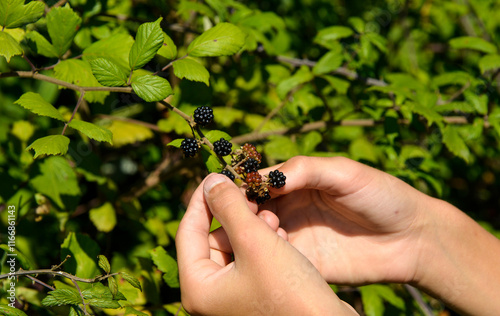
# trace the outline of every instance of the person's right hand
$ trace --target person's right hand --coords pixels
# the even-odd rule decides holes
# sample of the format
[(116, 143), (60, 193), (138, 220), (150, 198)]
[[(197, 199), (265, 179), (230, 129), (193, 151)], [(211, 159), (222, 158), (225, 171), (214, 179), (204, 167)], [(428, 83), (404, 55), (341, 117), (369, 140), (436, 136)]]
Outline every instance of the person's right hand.
[(288, 241), (310, 260), (328, 282), (339, 284), (363, 284), (381, 282), (412, 282), (416, 276), (421, 250), (421, 240), (424, 229), (426, 216), (421, 216), (428, 203), (439, 203), (436, 200), (420, 192), (393, 176), (360, 163), (344, 158), (294, 157), (277, 168), (287, 176), (285, 187), (272, 191), (281, 195), (264, 205), (264, 209), (269, 209), (279, 217), (280, 225), (288, 234)]

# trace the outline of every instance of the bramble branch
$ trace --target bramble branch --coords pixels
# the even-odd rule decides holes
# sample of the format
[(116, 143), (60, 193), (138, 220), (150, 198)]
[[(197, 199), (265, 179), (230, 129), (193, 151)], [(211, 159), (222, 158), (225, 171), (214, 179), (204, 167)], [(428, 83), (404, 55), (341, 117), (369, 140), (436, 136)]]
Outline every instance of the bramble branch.
[(9, 273), (0, 275), (0, 279), (8, 278), (10, 276), (25, 276), (30, 275), (45, 274), (55, 276), (61, 276), (69, 279), (75, 281), (87, 283), (94, 283), (102, 281), (110, 277), (115, 276), (120, 274), (119, 272), (110, 274), (103, 275), (99, 275), (94, 278), (88, 279), (90, 278), (81, 278), (66, 272), (62, 271), (55, 271), (51, 269), (24, 270), (20, 269), (19, 271), (13, 273)]

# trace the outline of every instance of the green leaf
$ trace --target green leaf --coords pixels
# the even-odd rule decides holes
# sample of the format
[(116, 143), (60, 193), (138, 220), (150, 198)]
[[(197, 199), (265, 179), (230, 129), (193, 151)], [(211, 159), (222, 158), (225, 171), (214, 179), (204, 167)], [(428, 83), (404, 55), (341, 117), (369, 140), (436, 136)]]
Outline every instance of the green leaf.
[[(76, 59), (67, 59), (69, 60), (64, 60), (57, 64), (54, 69), (54, 73), (55, 77), (61, 80), (85, 87), (93, 87), (102, 86), (96, 79), (92, 73), (90, 64), (84, 61)], [(105, 97), (111, 93), (107, 91), (89, 91), (85, 93), (84, 99), (90, 102), (95, 102), (104, 103)]]
[(192, 81), (202, 82), (209, 86), (209, 79), (210, 75), (207, 69), (201, 64), (195, 60), (186, 58), (187, 59), (182, 59), (174, 61), (173, 64), (174, 74), (180, 79), (185, 78)]
[(228, 141), (232, 140), (231, 139), (231, 136), (225, 132), (218, 130), (211, 130), (206, 133), (205, 132), (205, 137), (212, 143), (221, 139), (222, 138), (223, 138)]
[(22, 269), (27, 270), (31, 270), (33, 266), (33, 265), (26, 255), (25, 255), (18, 250), (13, 247), (10, 247), (6, 244), (0, 244), (0, 249), (2, 249), (8, 253), (13, 254), (15, 254), (16, 260), (16, 266), (19, 267), (19, 265)]
[(113, 295), (114, 298), (118, 292), (118, 289), (116, 281), (114, 278), (115, 277), (109, 277), (108, 279), (107, 277), (108, 285), (110, 291)]
[(9, 305), (0, 304), (0, 314), (6, 316), (28, 316), (21, 310), (13, 307), (7, 306)]
[(92, 123), (86, 122), (81, 120), (73, 119), (68, 125), (70, 127), (75, 129), (82, 133), (88, 137), (97, 141), (104, 142), (108, 142), (109, 144), (113, 144), (113, 135), (110, 130)]
[(172, 146), (178, 148), (180, 148), (181, 144), (184, 139), (182, 138), (178, 139), (176, 139), (168, 143), (167, 146)]
[(28, 150), (33, 149), (35, 152), (34, 159), (42, 155), (63, 155), (67, 153), (70, 140), (69, 138), (63, 135), (51, 135), (40, 138), (36, 140), (30, 145), (25, 149)]
[(132, 286), (135, 288), (140, 289), (138, 290), (142, 291), (142, 288), (140, 283), (138, 279), (137, 279), (133, 276), (125, 272), (120, 272), (120, 276)]
[(411, 102), (407, 102), (408, 108), (414, 113), (421, 115), (428, 121), (427, 125), (430, 126), (435, 122), (439, 123), (443, 120), (442, 116), (434, 110), (416, 103)]
[(380, 35), (376, 33), (368, 33), (363, 35), (363, 37), (367, 39), (382, 52), (387, 52), (387, 39)]
[(23, 54), (23, 50), (18, 42), (9, 34), (5, 32), (0, 32), (0, 56), (2, 56), (6, 58), (7, 62), (10, 62), (11, 57), (18, 55), (22, 55)]
[(147, 102), (161, 101), (173, 93), (169, 82), (165, 79), (157, 76), (149, 75), (145, 75), (132, 78), (132, 87), (135, 93), (141, 98)]
[(164, 40), (164, 36), (160, 26), (160, 22), (162, 21), (162, 17), (153, 22), (145, 23), (139, 26), (136, 36), (135, 41), (131, 49), (129, 57), (129, 64), (131, 69), (137, 69), (142, 67), (154, 57), (159, 49), (162, 47)]
[(43, 56), (51, 58), (52, 57), (57, 57), (57, 52), (55, 48), (46, 38), (36, 31), (31, 31), (27, 33), (25, 37), (34, 47), (32, 47), (37, 53)]
[(163, 278), (169, 287), (174, 288), (179, 288), (178, 272), (178, 268), (177, 263), (172, 257), (168, 255), (164, 248), (159, 246), (150, 251), (151, 257), (153, 261), (160, 271), (164, 272)]
[(313, 73), (316, 75), (320, 75), (325, 74), (331, 72), (335, 70), (341, 66), (343, 61), (343, 56), (337, 51), (330, 51), (320, 58), (320, 59), (317, 63), (313, 68)]
[(144, 313), (133, 308), (129, 306), (126, 306), (125, 309), (125, 315), (131, 315), (144, 316), (148, 316), (149, 314)]
[(378, 161), (377, 149), (374, 144), (373, 144), (365, 138), (361, 137), (351, 142), (349, 146), (349, 154), (351, 159), (359, 161), (362, 160), (366, 160), (375, 163)]
[[(61, 245), (61, 258), (64, 259), (68, 255), (72, 256), (67, 259), (64, 265), (64, 271), (75, 275), (82, 278), (94, 278), (100, 271), (95, 260), (100, 252), (100, 249), (97, 243), (88, 236), (79, 233), (69, 232), (66, 238)], [(93, 284), (77, 282), (82, 290), (88, 289), (91, 291), (97, 291), (96, 286), (105, 288), (109, 293), (109, 289), (100, 283)]]
[(203, 146), (203, 151), (201, 152), (203, 161), (205, 164), (206, 168), (209, 173), (217, 173), (221, 171), (222, 170), (222, 166), (217, 157), (214, 153), (211, 152), (207, 146)]
[(44, 100), (40, 94), (32, 92), (26, 92), (16, 101), (14, 103), (19, 105), (26, 109), (27, 109), (36, 114), (43, 116), (47, 116), (64, 122), (65, 121), (63, 117), (56, 108), (55, 108), (49, 103)]
[(471, 154), (469, 149), (462, 137), (460, 136), (458, 128), (455, 126), (447, 125), (443, 132), (443, 142), (450, 151), (450, 152), (466, 161), (467, 163), (471, 161)]
[(63, 208), (64, 206), (60, 195), (70, 195), (72, 196), (80, 194), (80, 191), (76, 174), (67, 161), (67, 160), (61, 157), (49, 157), (40, 164), (40, 174), (30, 180), (31, 184), (36, 191), (45, 195), (53, 200), (59, 207)]
[(164, 32), (163, 31), (163, 36), (164, 38), (163, 43), (161, 47), (158, 51), (157, 54), (167, 59), (171, 60), (176, 58), (177, 56), (177, 48), (172, 39)]
[(489, 54), (491, 55), (486, 55), (481, 58), (478, 65), (482, 74), (484, 74), (486, 71), (493, 70), (500, 68), (500, 55), (494, 54)]
[(104, 58), (111, 61), (125, 69), (129, 70), (129, 55), (134, 42), (133, 38), (127, 33), (119, 33), (115, 34), (112, 34), (108, 37), (95, 42), (84, 50), (82, 58), (88, 62), (97, 58)]
[(108, 274), (110, 273), (111, 269), (110, 264), (107, 258), (103, 255), (98, 255), (98, 264), (100, 268)]
[(45, 6), (43, 2), (34, 1), (27, 3), (29, 4), (24, 5), (24, 0), (2, 0), (0, 3), (0, 26), (8, 28), (15, 28), (23, 26), (27, 24), (36, 22), (44, 13)]
[(320, 30), (314, 39), (313, 42), (331, 50), (332, 46), (336, 45), (338, 40), (344, 38), (349, 37), (354, 34), (353, 30), (347, 27), (343, 26), (333, 26)]
[(283, 100), (289, 92), (294, 88), (304, 83), (311, 81), (314, 77), (307, 66), (303, 66), (292, 76), (282, 81), (278, 84), (277, 89), (278, 96)]
[(67, 305), (77, 305), (82, 303), (83, 301), (79, 293), (76, 289), (62, 288), (64, 289), (57, 289), (53, 291), (47, 292), (53, 298), (47, 301), (43, 300), (42, 304), (46, 306), (55, 306), (53, 305), (45, 305), (44, 302), (49, 304), (53, 304), (55, 300), (56, 306)]
[(481, 38), (466, 36), (462, 36), (464, 37), (459, 37), (452, 39), (449, 43), (452, 48), (459, 49), (466, 49), (477, 50), (485, 53), (492, 54), (496, 54), (497, 50), (496, 46), (489, 42)]
[(384, 301), (386, 301), (397, 308), (403, 311), (405, 310), (405, 304), (404, 300), (400, 297), (398, 297), (390, 287), (386, 285), (375, 284), (373, 285), (363, 286), (359, 288), (361, 293), (361, 296), (366, 315), (369, 316), (375, 316), (384, 315), (385, 308)]
[(454, 71), (452, 72), (448, 72), (434, 77), (432, 81), (434, 85), (440, 87), (440, 86), (449, 85), (464, 85), (469, 83), (473, 81), (474, 78), (468, 73), (467, 72), (459, 71)]
[(108, 129), (112, 132), (113, 136), (113, 146), (118, 147), (129, 144), (132, 144), (136, 142), (143, 141), (154, 136), (150, 129), (144, 126), (128, 122), (120, 121), (117, 120), (112, 122)]
[(102, 58), (96, 58), (98, 59), (91, 60), (90, 63), (92, 71), (98, 82), (105, 86), (113, 87), (116, 86), (127, 86), (128, 72), (110, 60)]
[(93, 223), (97, 230), (103, 232), (109, 232), (113, 230), (117, 223), (116, 214), (114, 209), (111, 203), (107, 202), (99, 207), (90, 210), (89, 215), (90, 219)]
[(348, 23), (352, 25), (355, 30), (359, 33), (363, 33), (365, 30), (365, 23), (361, 18), (357, 17), (352, 17), (348, 19)]
[(231, 55), (239, 51), (245, 43), (246, 35), (235, 25), (228, 23), (219, 23), (214, 27), (206, 31), (192, 41), (188, 47), (187, 51), (188, 55), (196, 57), (210, 57)]
[(81, 18), (67, 5), (66, 6), (54, 8), (50, 10), (46, 17), (47, 23), (47, 30), (51, 39), (53, 47), (55, 48), (58, 57), (61, 57), (70, 47), (81, 22)]
[(91, 299), (87, 301), (88, 304), (99, 308), (103, 308), (116, 309), (121, 308), (121, 306), (119, 302), (114, 300), (109, 300), (105, 299), (95, 298), (96, 299)]
[(299, 149), (296, 143), (292, 141), (289, 137), (281, 136), (274, 136), (270, 137), (270, 141), (264, 145), (264, 150), (266, 155), (268, 155), (271, 159), (275, 159), (280, 161), (284, 161), (290, 158), (299, 154)]
[(464, 96), (468, 102), (472, 105), (477, 113), (483, 115), (487, 114), (488, 110), (488, 95), (484, 94), (485, 95), (478, 95), (472, 92), (472, 91), (467, 90), (464, 92)]

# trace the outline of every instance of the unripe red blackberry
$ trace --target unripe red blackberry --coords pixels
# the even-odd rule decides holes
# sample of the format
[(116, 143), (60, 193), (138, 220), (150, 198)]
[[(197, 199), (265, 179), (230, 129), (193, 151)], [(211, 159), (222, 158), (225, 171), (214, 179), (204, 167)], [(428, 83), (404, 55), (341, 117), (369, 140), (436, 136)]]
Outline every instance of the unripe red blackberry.
[(227, 169), (223, 169), (220, 173), (227, 176), (228, 177), (233, 181), (235, 180), (235, 175), (228, 170)]
[(224, 156), (228, 155), (230, 154), (232, 150), (232, 146), (231, 143), (223, 138), (219, 139), (221, 140), (216, 141), (213, 143), (214, 151), (217, 155)]
[(213, 121), (214, 117), (212, 109), (206, 106), (202, 106), (195, 109), (193, 117), (195, 122), (201, 126), (205, 126), (209, 124)]
[(180, 149), (181, 148), (183, 152), (185, 157), (192, 157), (196, 155), (196, 154), (199, 150), (200, 146), (197, 140), (193, 138), (185, 138), (181, 143)]
[(256, 160), (252, 158), (248, 158), (243, 164), (243, 165), (245, 172), (254, 172), (258, 170), (260, 166), (259, 162)]
[(286, 184), (285, 179), (286, 181), (286, 176), (281, 172), (278, 170), (274, 170), (276, 171), (271, 171), (268, 176), (268, 182), (271, 187), (275, 188), (279, 188), (283, 187)]
[(252, 158), (261, 163), (262, 159), (262, 158), (261, 154), (257, 151), (254, 145), (247, 143), (241, 147), (246, 157)]
[(257, 188), (262, 184), (262, 176), (257, 172), (250, 172), (246, 174), (245, 181), (250, 187)]

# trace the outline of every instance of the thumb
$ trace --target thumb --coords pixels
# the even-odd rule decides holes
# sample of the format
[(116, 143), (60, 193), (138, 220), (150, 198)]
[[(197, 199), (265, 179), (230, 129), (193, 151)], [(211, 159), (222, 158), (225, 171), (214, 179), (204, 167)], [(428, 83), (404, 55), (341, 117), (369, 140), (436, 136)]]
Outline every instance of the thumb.
[(247, 205), (246, 198), (239, 188), (226, 176), (218, 174), (211, 174), (205, 179), (204, 186), (204, 195), (209, 208), (214, 217), (219, 221), (226, 232), (228, 236), (235, 255), (245, 255), (248, 251), (249, 246), (254, 247), (260, 243), (259, 240), (265, 241), (268, 238), (278, 238), (277, 234), (272, 230), (268, 224), (253, 213)]

